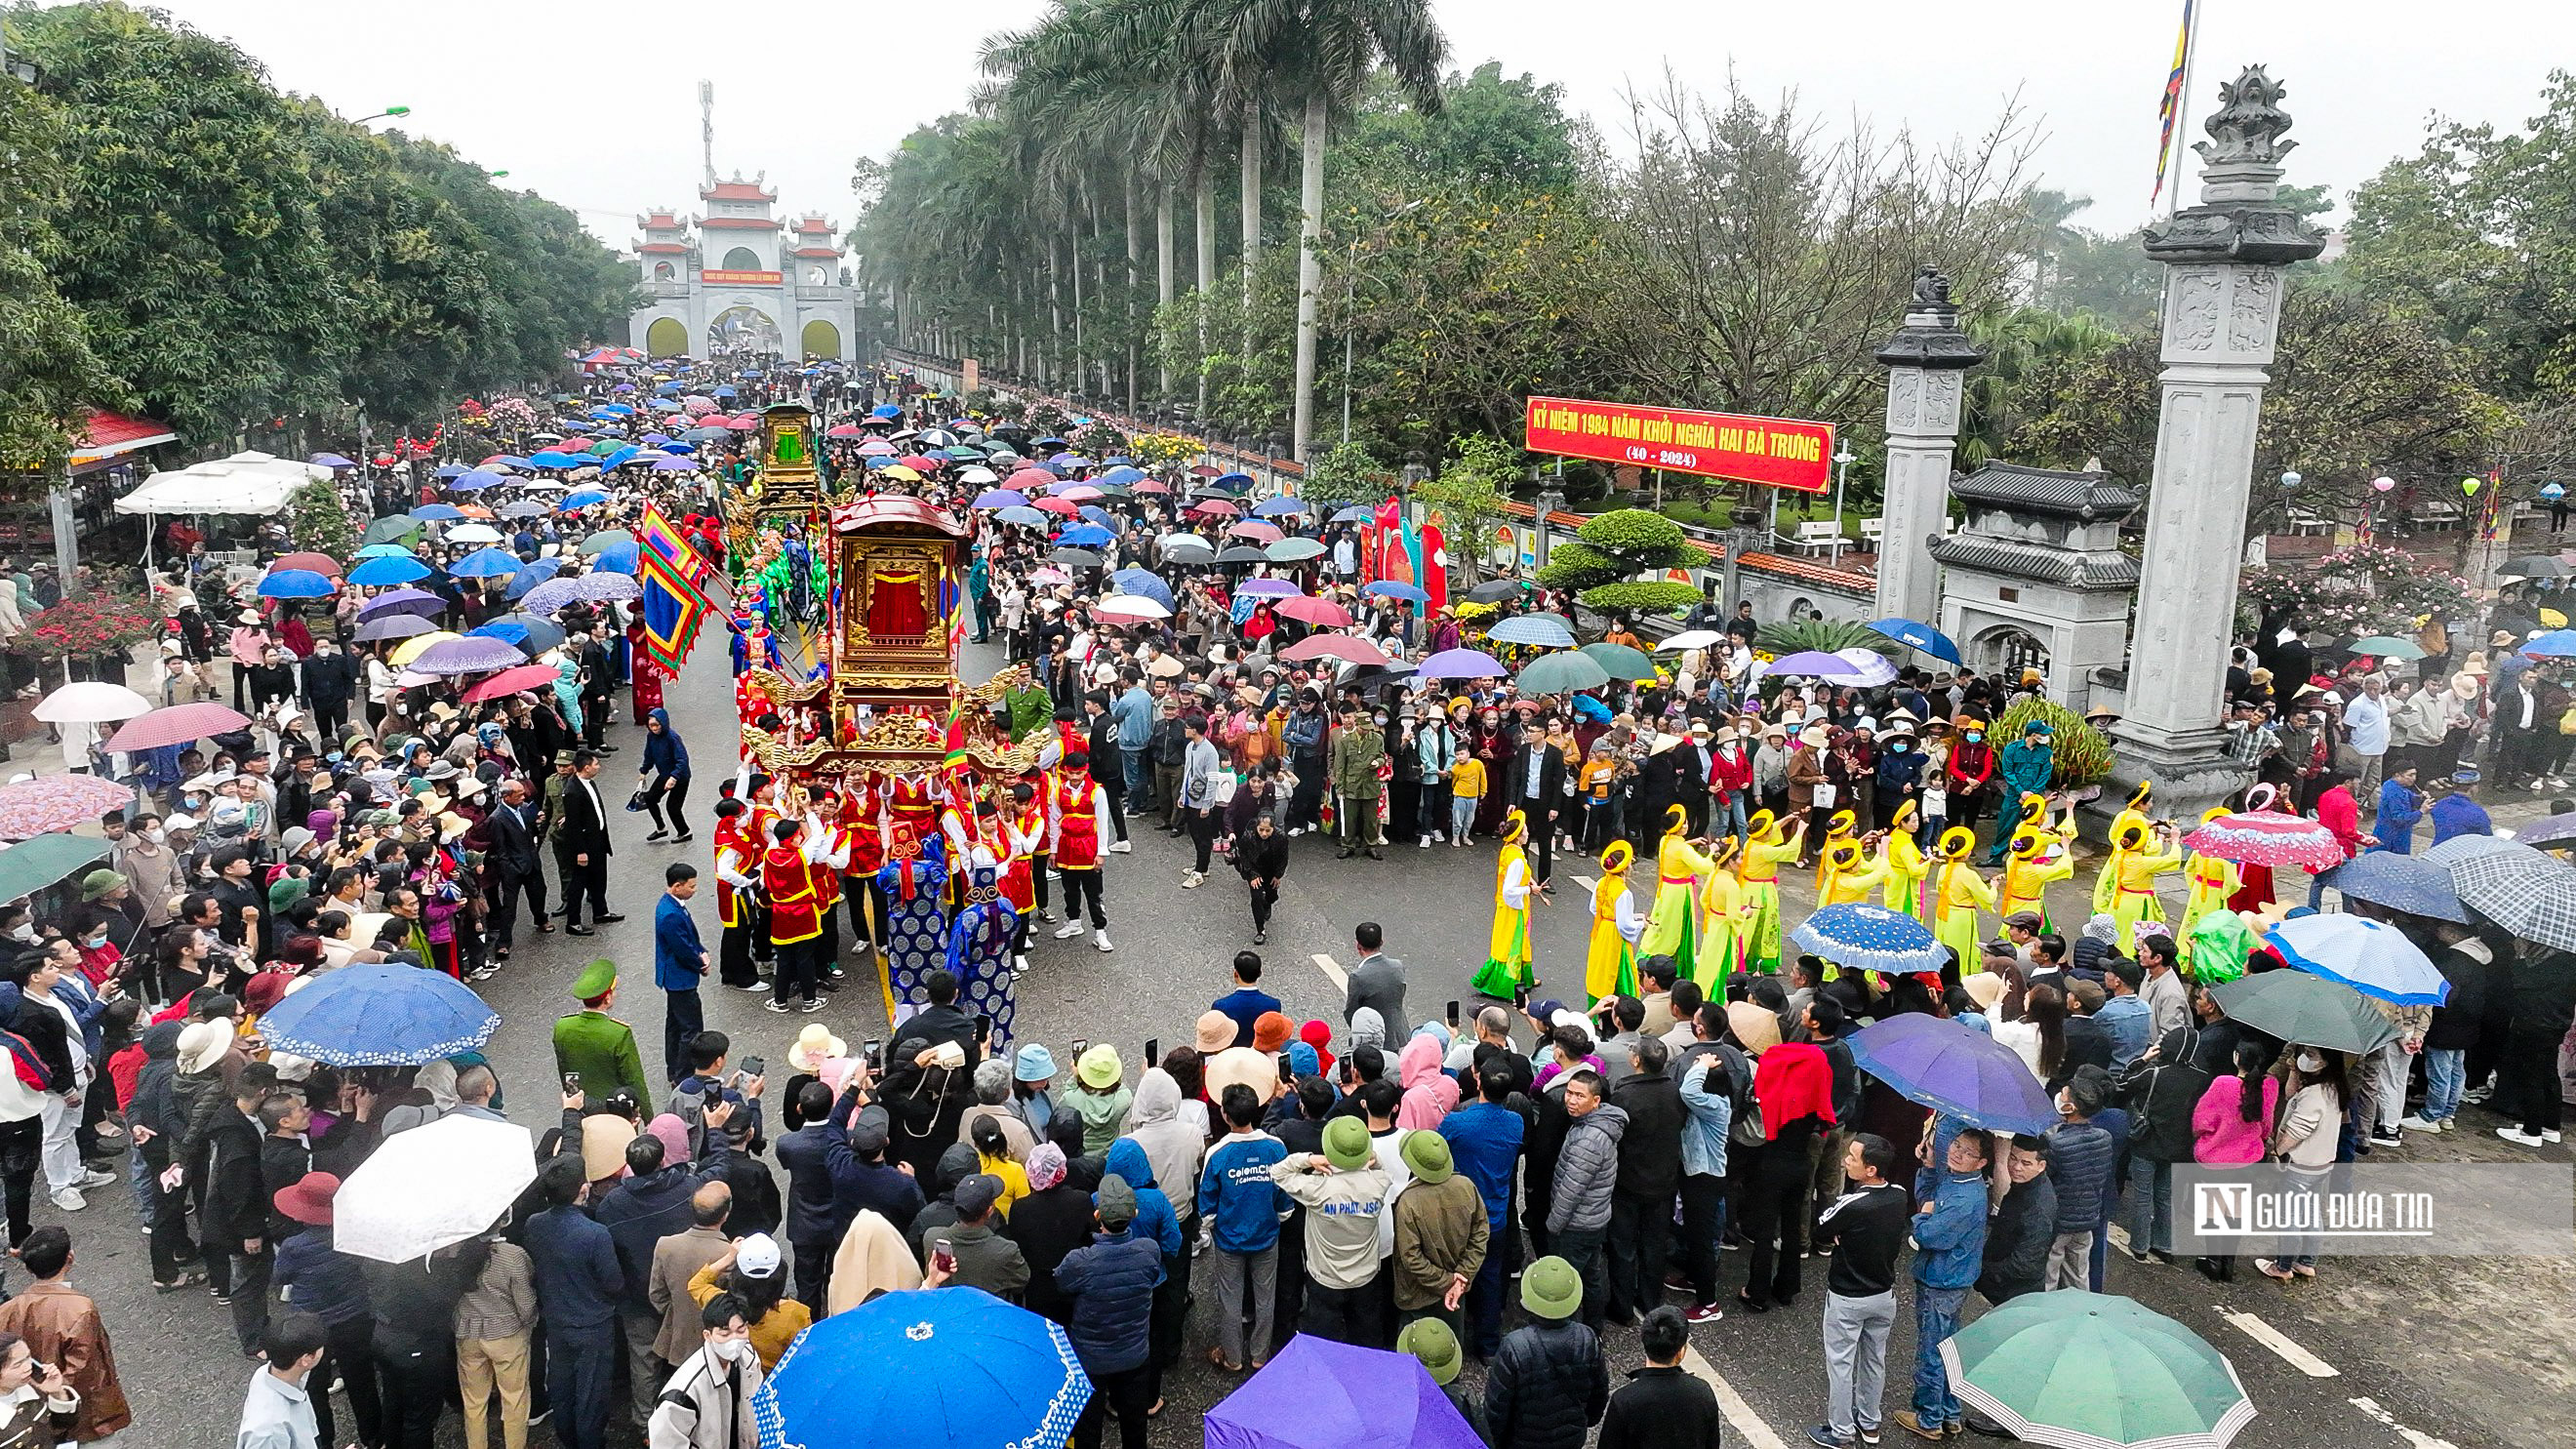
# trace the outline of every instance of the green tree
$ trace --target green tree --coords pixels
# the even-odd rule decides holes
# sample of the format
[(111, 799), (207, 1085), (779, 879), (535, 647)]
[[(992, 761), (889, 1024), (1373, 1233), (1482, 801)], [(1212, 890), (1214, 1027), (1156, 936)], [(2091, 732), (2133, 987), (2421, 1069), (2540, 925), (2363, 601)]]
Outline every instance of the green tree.
[(1657, 579), (1631, 582), (1638, 574), (1678, 568), (1702, 559), (1679, 525), (1655, 513), (1640, 509), (1617, 509), (1597, 515), (1579, 527), (1575, 539), (1552, 547), (1549, 563), (1539, 571), (1535, 582), (1549, 589), (1575, 592), (1583, 606), (1607, 612), (1672, 613), (1688, 608), (1700, 598), (1694, 586)]
[(1502, 517), (1511, 486), (1519, 475), (1521, 452), (1491, 435), (1473, 434), (1451, 439), (1452, 457), (1437, 475), (1414, 483), (1406, 496), (1430, 510), (1442, 526), (1452, 567), (1463, 571), (1469, 584), (1478, 580), (1484, 540)]
[(57, 474), (87, 407), (123, 403), (124, 390), (93, 353), (82, 314), (59, 293), (48, 271), (66, 251), (66, 240), (47, 218), (62, 201), (65, 179), (59, 164), (59, 117), (34, 89), (0, 75), (0, 470)]
[(1356, 504), (1376, 504), (1395, 491), (1385, 469), (1364, 445), (1354, 443), (1335, 446), (1306, 468), (1297, 493), (1315, 513), (1319, 521), (1340, 507)]

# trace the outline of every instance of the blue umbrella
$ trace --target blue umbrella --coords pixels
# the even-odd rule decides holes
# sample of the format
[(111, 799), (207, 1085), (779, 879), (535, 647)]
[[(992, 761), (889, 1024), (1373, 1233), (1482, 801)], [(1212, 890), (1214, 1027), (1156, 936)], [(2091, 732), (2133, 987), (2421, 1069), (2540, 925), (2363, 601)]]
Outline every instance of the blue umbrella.
[(2576, 629), (2558, 629), (2543, 634), (2525, 643), (2519, 652), (2538, 657), (2576, 657)]
[(1977, 1127), (2038, 1135), (2057, 1123), (2058, 1117), (2040, 1082), (2012, 1048), (1959, 1021), (1911, 1012), (1864, 1028), (1848, 1039), (1856, 1065), (1905, 1098)]
[(561, 558), (544, 557), (523, 565), (512, 577), (504, 591), (505, 599), (515, 601), (539, 584), (555, 577), (563, 565)]
[(447, 566), (449, 574), (458, 577), (492, 577), (516, 573), (521, 567), (521, 561), (516, 556), (496, 547), (483, 547)]
[(2397, 1005), (2442, 1005), (2449, 993), (2449, 984), (2428, 956), (2395, 926), (2346, 913), (2287, 919), (2270, 931), (2264, 940), (2291, 966), (2352, 988), (2361, 994)]
[(549, 649), (559, 647), (565, 642), (565, 632), (559, 624), (521, 610), (494, 620), (495, 625), (507, 625), (524, 632), (519, 646), (532, 657)]
[(338, 1066), (420, 1065), (481, 1047), (493, 1036), (502, 1018), (470, 989), (441, 972), (400, 964), (354, 964), (324, 973), (261, 1016), (262, 1037), (274, 1049)]
[(996, 516), (999, 521), (1019, 525), (1042, 528), (1049, 526), (1050, 519), (1048, 514), (1032, 507), (1012, 506), (1003, 508)]
[(312, 465), (335, 469), (344, 469), (358, 467), (355, 462), (343, 456), (333, 453), (325, 452), (312, 455), (309, 460)]
[(594, 570), (614, 573), (632, 575), (639, 571), (639, 558), (636, 544), (629, 543), (611, 545), (594, 556), (593, 564)]
[(504, 484), (510, 481), (507, 475), (480, 469), (467, 472), (449, 481), (447, 487), (452, 491), (476, 491)]
[(1938, 971), (1947, 961), (1948, 953), (1928, 926), (1910, 916), (1867, 903), (1845, 903), (1821, 907), (1790, 933), (1793, 940), (1834, 964), (1848, 968), (1895, 973)]
[(1055, 540), (1060, 546), (1077, 547), (1098, 547), (1110, 543), (1115, 536), (1108, 530), (1096, 524), (1086, 523), (1067, 529)]
[(386, 542), (366, 546), (358, 550), (354, 558), (361, 561), (390, 557), (412, 557), (412, 551), (408, 546), (398, 543)]
[(2346, 898), (2366, 901), (2409, 914), (2467, 924), (2471, 921), (2458, 899), (2446, 870), (2439, 864), (2414, 856), (2387, 851), (2368, 851), (2324, 873), (2323, 882), (2341, 892)]
[(1957, 645), (1943, 633), (1927, 624), (1904, 618), (1890, 618), (1871, 622), (1866, 626), (1875, 632), (1904, 643), (1933, 657), (1955, 664), (1962, 662)]
[(454, 521), (466, 517), (456, 506), (441, 503), (432, 503), (419, 506), (410, 511), (409, 517), (419, 522)]
[(434, 477), (444, 480), (463, 476), (469, 471), (465, 466), (457, 464), (449, 464), (441, 466), (434, 471)]
[(1023, 492), (1006, 488), (993, 488), (981, 492), (974, 498), (972, 506), (983, 509), (998, 509), (1027, 506), (1029, 500)]
[(386, 587), (404, 584), (430, 576), (431, 568), (405, 553), (362, 559), (348, 574), (347, 580), (350, 584), (366, 587)]
[(1503, 620), (1487, 631), (1488, 638), (1494, 642), (1552, 647), (1570, 647), (1576, 643), (1574, 634), (1562, 620), (1550, 615), (1516, 615)]
[(1241, 472), (1231, 472), (1219, 476), (1213, 480), (1212, 486), (1222, 489), (1238, 489), (1252, 486), (1256, 480), (1250, 474)]
[(692, 442), (683, 440), (668, 442), (661, 445), (661, 450), (666, 453), (674, 455), (689, 455), (694, 453), (696, 445)]
[(901, 416), (902, 410), (900, 406), (895, 404), (882, 404), (872, 409), (870, 416), (875, 418), (886, 419), (895, 419)]
[(260, 597), (283, 599), (298, 599), (327, 597), (336, 591), (336, 586), (328, 576), (312, 570), (287, 569), (273, 571), (262, 578), (257, 590)]
[(432, 618), (446, 610), (447, 600), (438, 594), (420, 589), (399, 588), (367, 600), (359, 606), (358, 615), (363, 622), (394, 614), (418, 615)]
[(1101, 527), (1114, 530), (1115, 526), (1112, 515), (1104, 508), (1093, 504), (1078, 505), (1077, 515)]
[(598, 459), (598, 466), (604, 471), (612, 470), (640, 456), (642, 450), (632, 445), (625, 445)]
[(1140, 469), (1130, 466), (1115, 466), (1094, 480), (1103, 486), (1127, 486), (1146, 479), (1147, 475)]
[(711, 395), (720, 398), (737, 396), (737, 390), (727, 384), (713, 389)]
[(1176, 600), (1167, 584), (1158, 576), (1147, 569), (1131, 567), (1117, 571), (1113, 576), (1116, 592), (1153, 599), (1167, 608), (1176, 608)]
[(568, 494), (557, 506), (557, 511), (566, 513), (578, 511), (583, 508), (597, 505), (609, 501), (610, 494), (594, 489), (584, 489)]
[(1334, 523), (1368, 523), (1374, 520), (1375, 515), (1367, 506), (1353, 504), (1345, 506), (1333, 513), (1328, 521)]
[(1413, 585), (1399, 582), (1381, 580), (1364, 585), (1362, 592), (1370, 596), (1395, 599), (1410, 603), (1427, 603), (1430, 597), (1425, 591)]
[(1254, 507), (1253, 514), (1263, 517), (1283, 517), (1301, 514), (1307, 511), (1304, 503), (1296, 498), (1279, 497), (1266, 500)]
[(526, 468), (532, 466), (532, 460), (526, 457), (504, 454), (493, 458), (484, 466), (507, 466), (515, 468)]
[(838, 1449), (1061, 1449), (1093, 1391), (1062, 1327), (971, 1286), (893, 1292), (816, 1322), (796, 1338), (752, 1399), (761, 1444), (833, 1445)]

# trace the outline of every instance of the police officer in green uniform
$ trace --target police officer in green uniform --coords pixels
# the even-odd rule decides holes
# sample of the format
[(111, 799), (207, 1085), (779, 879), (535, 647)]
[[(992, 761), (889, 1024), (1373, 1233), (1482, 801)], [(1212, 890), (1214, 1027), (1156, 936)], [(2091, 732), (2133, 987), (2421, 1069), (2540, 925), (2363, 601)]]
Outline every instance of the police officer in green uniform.
[(572, 993), (582, 1003), (582, 1010), (559, 1018), (552, 1036), (559, 1074), (578, 1079), (567, 1088), (584, 1092), (592, 1101), (601, 1101), (616, 1090), (626, 1090), (637, 1104), (649, 1111), (655, 1100), (645, 1076), (632, 1028), (608, 1014), (615, 997), (617, 974), (615, 963), (605, 958), (591, 961), (576, 980)]

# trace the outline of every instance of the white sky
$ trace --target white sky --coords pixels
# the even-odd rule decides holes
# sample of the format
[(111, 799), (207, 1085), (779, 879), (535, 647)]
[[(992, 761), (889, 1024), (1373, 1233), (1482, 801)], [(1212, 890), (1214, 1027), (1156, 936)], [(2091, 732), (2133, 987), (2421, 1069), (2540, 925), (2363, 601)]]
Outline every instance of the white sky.
[[(964, 105), (982, 36), (1029, 22), (1045, 0), (954, 0), (930, 8), (824, 5), (742, 10), (662, 1), (478, 0), (157, 0), (181, 21), (236, 41), (288, 89), (314, 94), (349, 117), (408, 103), (406, 125), (575, 210), (608, 242), (626, 244), (635, 213), (655, 204), (694, 208), (700, 156), (696, 82), (715, 82), (718, 170), (766, 171), (785, 213), (818, 208), (846, 226), (854, 209), (847, 176), (856, 154), (882, 154), (917, 124)], [(1840, 0), (1743, 7), (1686, 0), (1439, 0), (1458, 70), (1489, 60), (1566, 86), (1572, 103), (1616, 136), (1624, 86), (1656, 84), (1666, 64), (1701, 85), (1719, 84), (1729, 63), (1758, 97), (1795, 87), (1809, 107), (1839, 122), (1857, 110), (1883, 130), (1904, 122), (1929, 139), (1982, 130), (2014, 91), (2046, 130), (2038, 164), (2049, 184), (2096, 199), (2078, 224), (2113, 231), (2145, 219), (2155, 160), (2156, 112), (2181, 0)], [(2298, 148), (2286, 179), (2346, 191), (2394, 155), (2416, 149), (2429, 115), (2515, 127), (2536, 110), (2548, 67), (2576, 52), (2576, 4), (2542, 0), (2204, 0), (2190, 140), (2223, 79), (2258, 61), (2287, 83)]]

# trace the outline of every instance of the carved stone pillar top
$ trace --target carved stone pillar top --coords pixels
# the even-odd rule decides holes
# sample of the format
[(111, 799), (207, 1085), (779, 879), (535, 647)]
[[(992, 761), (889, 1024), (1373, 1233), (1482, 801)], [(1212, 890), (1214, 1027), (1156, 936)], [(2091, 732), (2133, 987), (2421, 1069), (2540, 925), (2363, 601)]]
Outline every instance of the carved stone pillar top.
[(1958, 324), (1958, 309), (1951, 299), (1949, 281), (1928, 264), (1918, 271), (1902, 328), (1875, 353), (1876, 360), (1886, 367), (1961, 370), (1986, 360)]
[(2314, 258), (2323, 250), (2325, 236), (2276, 202), (2284, 155), (2298, 143), (2282, 139), (2292, 120), (2278, 105), (2287, 87), (2269, 77), (2262, 66), (2252, 66), (2219, 88), (2221, 105), (2203, 124), (2211, 139), (2194, 145), (2204, 161), (2200, 203), (2146, 229), (2143, 247), (2152, 258), (2169, 263), (2224, 261), (2276, 266)]

